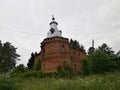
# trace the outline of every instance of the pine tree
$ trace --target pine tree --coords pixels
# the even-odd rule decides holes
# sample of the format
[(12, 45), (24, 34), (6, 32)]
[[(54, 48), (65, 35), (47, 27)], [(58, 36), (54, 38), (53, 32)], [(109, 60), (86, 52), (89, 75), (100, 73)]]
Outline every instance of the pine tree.
[(13, 45), (10, 44), (12, 43), (7, 42), (2, 44), (0, 40), (0, 71), (1, 73), (5, 73), (11, 71), (14, 67), (15, 69), (16, 61), (20, 59), (17, 58), (21, 56), (17, 54), (16, 51), (17, 47), (16, 49)]
[(35, 58), (35, 54), (31, 53), (31, 56), (29, 60), (28, 59), (28, 64), (27, 65), (29, 70), (32, 70), (34, 65)]
[(80, 43), (76, 40), (74, 40), (70, 39), (70, 47), (74, 49), (80, 50), (85, 53), (86, 53), (86, 51), (83, 45), (82, 44), (78, 44)]

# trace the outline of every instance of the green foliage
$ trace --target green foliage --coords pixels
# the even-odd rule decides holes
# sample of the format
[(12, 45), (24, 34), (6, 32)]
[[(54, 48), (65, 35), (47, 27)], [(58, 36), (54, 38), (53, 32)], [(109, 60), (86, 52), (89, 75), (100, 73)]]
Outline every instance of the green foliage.
[(86, 51), (83, 45), (81, 43), (81, 46), (77, 40), (72, 40), (71, 38), (70, 43), (70, 47), (75, 49), (79, 49), (85, 53), (86, 53)]
[(92, 72), (99, 73), (103, 73), (108, 71), (112, 71), (113, 70), (113, 66), (114, 62), (112, 61), (110, 56), (105, 52), (100, 50), (95, 50), (94, 52), (90, 53), (90, 55), (84, 60), (83, 60), (82, 64), (83, 62), (83, 69), (82, 69), (85, 74), (90, 74)]
[(18, 60), (19, 60), (18, 57), (20, 57), (16, 52), (17, 47), (16, 49), (13, 45), (10, 44), (12, 43), (7, 42), (2, 44), (0, 40), (0, 73), (5, 73), (10, 71), (15, 67), (17, 59)]
[(59, 72), (59, 73), (63, 71), (61, 67), (62, 66), (58, 66), (57, 68), (57, 72)]
[(105, 43), (102, 44), (102, 45), (98, 47), (98, 49), (107, 53), (111, 58), (112, 59), (116, 58), (115, 57), (115, 54), (111, 47), (110, 47)]
[(33, 68), (35, 70), (41, 70), (41, 61), (40, 60), (36, 60), (36, 61)]
[(26, 71), (26, 69), (24, 65), (22, 64), (20, 64), (16, 67), (15, 68), (12, 73), (21, 73)]
[(29, 78), (59, 78), (60, 76), (61, 75), (57, 72), (44, 72), (32, 70), (26, 70), (25, 72), (21, 72), (17, 73), (18, 72), (11, 73), (11, 76), (9, 76), (13, 78), (14, 77)]
[(38, 54), (37, 53), (36, 51), (34, 55), (34, 53), (31, 53), (31, 56), (29, 60), (28, 61), (27, 65), (29, 70), (32, 70), (34, 66), (35, 58)]
[(0, 90), (18, 90), (18, 86), (16, 85), (15, 80), (9, 78), (1, 77), (0, 78)]
[[(112, 61), (112, 67), (111, 69), (110, 67), (111, 71), (113, 70), (116, 71), (120, 71), (120, 51), (118, 51), (115, 55), (115, 52), (111, 49), (113, 48), (109, 47), (106, 43), (103, 43), (102, 45), (98, 47), (98, 51), (99, 50), (105, 53), (109, 56), (111, 60), (109, 61)], [(90, 47), (88, 51), (88, 56), (91, 56), (93, 52), (94, 54), (94, 51), (97, 51), (92, 47)], [(101, 65), (102, 63), (103, 58), (101, 61)], [(100, 64), (100, 63), (99, 62), (99, 64)], [(108, 62), (108, 64), (109, 64), (109, 63)]]
[(24, 73), (23, 73), (22, 77), (29, 78), (35, 77), (36, 78), (42, 78), (46, 77), (46, 73), (38, 71), (36, 71), (30, 70), (32, 71), (28, 71)]
[(72, 70), (70, 66), (67, 62), (64, 62), (64, 71), (66, 75), (67, 77), (68, 75), (68, 77), (72, 75)]
[[(37, 77), (25, 78), (18, 77), (13, 78), (9, 78), (11, 82), (12, 81), (16, 81), (15, 82), (19, 87), (16, 89), (14, 90), (120, 90), (120, 72), (110, 72), (108, 73), (100, 74), (86, 75), (83, 77), (75, 76), (75, 77), (71, 79), (69, 78), (47, 78), (49, 77), (43, 78), (35, 78)], [(12, 90), (10, 89), (3, 89), (6, 90)], [(14, 84), (13, 85), (14, 87)]]
[(88, 50), (88, 55), (89, 55), (95, 51), (95, 48), (94, 47), (90, 47)]
[(57, 75), (56, 77), (62, 78), (63, 77), (68, 77), (69, 78), (70, 77), (71, 78), (73, 74), (72, 70), (70, 66), (67, 62), (64, 62), (64, 66), (63, 69), (60, 65), (59, 67), (58, 65), (57, 72), (56, 76)]
[(83, 66), (82, 67), (83, 74), (88, 75), (91, 73), (92, 73), (92, 64), (91, 60), (87, 59), (89, 58), (84, 58), (82, 61)]
[(97, 50), (89, 56), (89, 60), (93, 61), (92, 62), (92, 68), (94, 72), (101, 72), (101, 73), (112, 70), (112, 66), (113, 62), (112, 63), (111, 58), (106, 52), (99, 50)]
[(116, 54), (116, 58), (113, 59), (113, 60), (115, 63), (114, 70), (117, 71), (115, 70), (120, 71), (120, 49)]
[(116, 54), (117, 58), (120, 58), (120, 49)]

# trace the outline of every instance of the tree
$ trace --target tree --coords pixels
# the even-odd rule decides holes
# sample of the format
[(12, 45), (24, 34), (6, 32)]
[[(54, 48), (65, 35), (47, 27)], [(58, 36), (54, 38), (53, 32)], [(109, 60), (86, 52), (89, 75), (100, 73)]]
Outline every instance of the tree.
[(86, 53), (86, 51), (83, 45), (81, 43), (80, 48), (80, 50), (85, 53)]
[(80, 43), (76, 40), (74, 40), (70, 39), (70, 46), (71, 48), (80, 50), (85, 53), (86, 53), (86, 51), (83, 45), (82, 44), (78, 44)]
[(120, 70), (120, 49), (116, 54), (116, 58), (114, 59), (115, 63), (115, 68), (113, 69), (118, 70)]
[(69, 77), (70, 76), (71, 78), (72, 74), (72, 68), (71, 68), (69, 63), (65, 61), (64, 64), (64, 69), (65, 75)]
[(35, 57), (36, 56), (32, 53), (31, 52), (31, 56), (29, 60), (28, 59), (28, 64), (27, 65), (29, 70), (32, 70), (34, 65)]
[(95, 48), (94, 47), (90, 47), (88, 50), (88, 55), (89, 55), (95, 51)]
[(37, 52), (33, 53), (32, 51), (31, 56), (28, 61), (27, 65), (29, 70), (32, 70), (34, 65), (35, 59), (38, 55), (38, 53)]
[(0, 74), (2, 71), (2, 59), (1, 61), (2, 57), (2, 44), (0, 40)]
[(98, 47), (98, 49), (105, 52), (113, 59), (115, 58), (115, 54), (113, 50), (112, 51), (112, 47), (111, 49), (106, 43), (103, 43), (102, 45)]
[(76, 40), (72, 40), (71, 38), (70, 43), (70, 47), (74, 48), (75, 49), (80, 49), (80, 45), (78, 41)]
[(60, 66), (57, 67), (57, 72), (59, 73), (63, 72), (62, 67)]
[(116, 53), (118, 59), (119, 57), (120, 59), (120, 50)]
[(101, 50), (97, 50), (99, 49), (96, 50), (89, 55), (88, 54), (87, 59), (86, 57), (84, 61), (83, 59), (82, 65), (83, 63), (83, 68), (82, 69), (85, 75), (86, 74), (90, 74), (92, 72), (99, 73), (103, 73), (108, 71), (112, 71), (113, 67), (112, 65), (115, 63), (112, 61), (110, 56), (105, 52)]
[(16, 67), (15, 68), (13, 72), (14, 73), (18, 74), (19, 73), (27, 71), (26, 70), (25, 66), (22, 64), (20, 64)]
[(103, 72), (110, 71), (112, 68), (113, 61), (112, 63), (111, 58), (108, 54), (108, 53), (105, 52), (101, 50), (97, 50), (95, 51), (89, 56), (89, 60), (93, 61), (92, 62), (92, 66), (93, 72)]
[(87, 57), (83, 59), (82, 62), (82, 68), (83, 74), (87, 75), (91, 73), (92, 73), (92, 61), (88, 59), (90, 58)]
[(38, 58), (38, 60), (36, 60), (35, 65), (34, 63), (33, 69), (39, 71), (37, 70), (41, 70), (42, 65), (41, 67), (41, 62)]
[(5, 73), (11, 71), (14, 67), (15, 69), (16, 61), (20, 59), (17, 58), (21, 56), (16, 53), (16, 51), (17, 47), (16, 49), (13, 45), (10, 44), (12, 43), (7, 42), (2, 44), (0, 40), (0, 73)]

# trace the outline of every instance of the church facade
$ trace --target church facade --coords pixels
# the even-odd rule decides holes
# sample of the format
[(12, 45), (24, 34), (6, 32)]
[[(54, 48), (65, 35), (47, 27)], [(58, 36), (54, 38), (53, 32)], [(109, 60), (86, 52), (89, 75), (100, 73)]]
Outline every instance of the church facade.
[(41, 64), (41, 70), (47, 72), (55, 72), (57, 70), (58, 66), (64, 67), (64, 63), (65, 63), (69, 64), (72, 69), (76, 71), (79, 71), (81, 68), (82, 67), (81, 63), (82, 57), (83, 59), (86, 55), (85, 53), (80, 50), (77, 50), (70, 47), (70, 44), (69, 39), (62, 36), (62, 31), (57, 28), (58, 23), (56, 22), (54, 17), (52, 17), (52, 21), (50, 23), (50, 29), (47, 35), (47, 38), (44, 39), (41, 44), (41, 50), (39, 54), (36, 58), (36, 62), (38, 60), (40, 60)]

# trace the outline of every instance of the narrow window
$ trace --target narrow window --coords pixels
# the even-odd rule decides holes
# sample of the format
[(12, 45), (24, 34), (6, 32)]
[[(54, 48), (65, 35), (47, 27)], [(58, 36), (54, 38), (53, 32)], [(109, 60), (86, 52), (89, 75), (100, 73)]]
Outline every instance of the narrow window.
[(63, 52), (65, 52), (65, 47), (66, 46), (62, 45), (61, 50)]
[(43, 70), (45, 70), (45, 64), (43, 64)]
[(74, 68), (76, 72), (77, 69), (77, 65), (75, 63)]

